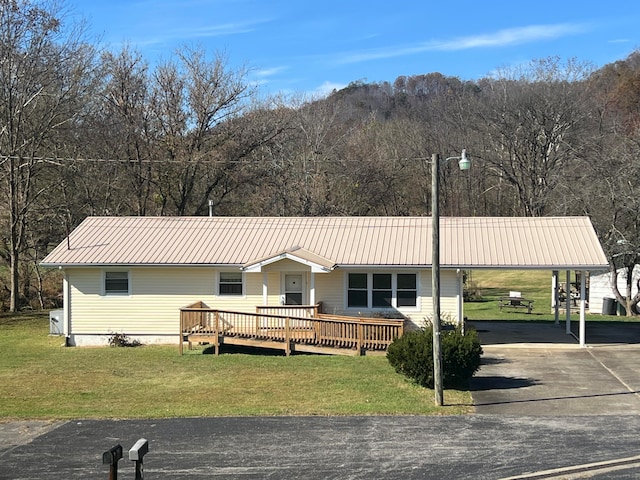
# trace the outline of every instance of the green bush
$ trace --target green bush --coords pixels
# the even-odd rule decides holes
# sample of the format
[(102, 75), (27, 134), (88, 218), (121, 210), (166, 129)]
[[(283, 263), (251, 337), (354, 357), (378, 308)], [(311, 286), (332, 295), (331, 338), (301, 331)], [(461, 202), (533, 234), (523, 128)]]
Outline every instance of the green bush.
[[(420, 330), (408, 332), (393, 342), (389, 347), (387, 353), (387, 359), (397, 372), (408, 377), (421, 386), (428, 388), (434, 388), (433, 369), (433, 336), (431, 327)], [(444, 388), (466, 388), (469, 380), (480, 367), (482, 348), (475, 330), (468, 331), (464, 334), (458, 329), (441, 331), (443, 383)]]

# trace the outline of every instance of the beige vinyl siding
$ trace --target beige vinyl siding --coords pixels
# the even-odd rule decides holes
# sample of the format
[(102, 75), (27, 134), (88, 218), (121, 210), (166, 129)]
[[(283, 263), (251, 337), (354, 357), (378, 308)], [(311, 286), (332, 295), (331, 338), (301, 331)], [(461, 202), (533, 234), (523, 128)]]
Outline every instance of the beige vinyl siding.
[[(267, 305), (280, 305), (280, 283), (281, 285), (280, 276), (280, 272), (267, 272), (267, 284), (268, 300)], [(262, 273), (254, 275), (261, 277), (264, 277)], [(262, 299), (260, 305), (263, 305)]]
[(322, 308), (325, 313), (340, 314), (344, 314), (344, 303), (345, 295), (344, 272), (339, 269), (328, 273), (319, 273), (315, 275), (316, 302), (322, 302)]
[[(244, 296), (218, 296), (216, 290), (217, 270), (210, 268), (184, 267), (138, 267), (130, 269), (130, 295), (103, 295), (103, 280), (105, 268), (78, 268), (66, 269), (71, 287), (70, 304), (71, 333), (75, 335), (122, 333), (129, 335), (171, 335), (178, 331), (180, 308), (201, 300), (214, 309), (254, 312), (256, 307), (263, 304), (263, 273), (249, 273), (244, 275)], [(346, 309), (345, 271), (340, 269), (326, 274), (315, 274), (316, 301), (321, 301), (325, 312), (339, 314), (354, 314), (354, 309)], [(432, 311), (430, 270), (418, 270), (418, 307), (398, 309), (416, 325), (422, 325), (425, 318), (431, 318)], [(452, 320), (456, 319), (457, 297), (457, 278), (455, 270), (442, 270), (441, 275), (441, 309), (444, 315), (448, 311)], [(278, 305), (280, 301), (282, 274), (290, 269), (279, 269), (266, 273), (268, 288), (268, 305)], [(364, 310), (357, 312), (361, 315), (374, 315), (376, 310)], [(306, 272), (306, 287), (310, 287), (310, 272)], [(368, 269), (369, 272), (390, 272), (386, 269)], [(290, 266), (300, 266), (294, 262)]]
[(111, 269), (95, 268), (68, 269), (67, 273), (71, 286), (71, 333), (76, 334), (97, 334), (124, 333), (128, 335), (145, 334), (175, 334), (179, 328), (179, 309), (200, 300), (210, 305), (213, 300), (214, 270), (209, 268), (154, 268), (130, 268), (130, 287), (131, 295), (102, 295), (103, 271)]
[(305, 265), (295, 261), (288, 259), (283, 259), (276, 262), (270, 264), (263, 267), (263, 270), (269, 272), (288, 272), (286, 273), (295, 272), (308, 271), (311, 269)]

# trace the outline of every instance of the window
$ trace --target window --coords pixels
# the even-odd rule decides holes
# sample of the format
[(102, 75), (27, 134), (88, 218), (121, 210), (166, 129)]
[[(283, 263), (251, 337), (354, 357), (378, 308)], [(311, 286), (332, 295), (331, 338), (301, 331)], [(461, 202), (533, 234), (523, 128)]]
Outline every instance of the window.
[(104, 291), (105, 295), (129, 295), (129, 273), (126, 271), (107, 271), (104, 275)]
[(410, 306), (417, 307), (417, 291), (416, 274), (397, 274), (397, 307)]
[(367, 274), (351, 273), (348, 277), (348, 307), (352, 307), (354, 308), (361, 307), (368, 308), (368, 278)]
[(407, 307), (416, 307), (418, 295), (417, 274), (400, 273), (396, 274), (386, 273), (349, 273), (347, 281), (347, 308), (376, 308), (383, 309)]
[(372, 306), (375, 308), (388, 308), (392, 307), (392, 274), (373, 274), (373, 285)]
[(243, 289), (242, 272), (220, 272), (219, 277), (219, 295), (243, 295)]

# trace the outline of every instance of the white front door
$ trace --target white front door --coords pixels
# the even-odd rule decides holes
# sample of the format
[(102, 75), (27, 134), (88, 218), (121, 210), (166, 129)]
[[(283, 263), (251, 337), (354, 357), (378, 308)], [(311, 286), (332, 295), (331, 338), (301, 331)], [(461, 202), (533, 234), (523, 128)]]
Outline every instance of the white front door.
[(303, 274), (285, 274), (284, 283), (284, 305), (302, 305), (304, 300), (303, 291)]

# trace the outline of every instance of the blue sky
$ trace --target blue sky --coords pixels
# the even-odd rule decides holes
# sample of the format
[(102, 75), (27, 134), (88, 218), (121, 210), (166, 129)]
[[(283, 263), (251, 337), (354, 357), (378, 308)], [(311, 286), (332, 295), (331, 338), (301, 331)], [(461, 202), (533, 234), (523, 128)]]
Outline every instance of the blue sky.
[(183, 45), (202, 47), (213, 55), (216, 51), (225, 53), (231, 68), (245, 66), (251, 69), (248, 80), (257, 83), (264, 94), (321, 94), (357, 80), (368, 82), (393, 81), (398, 77), (435, 72), (470, 80), (490, 75), (496, 68), (508, 68), (535, 59), (558, 56), (564, 59), (575, 57), (599, 67), (624, 58), (640, 46), (640, 2), (636, 0), (535, 0), (436, 1), (326, 0), (319, 2), (307, 0), (67, 0), (74, 13), (86, 17), (92, 34), (101, 35), (101, 45), (118, 51), (125, 42), (139, 50), (151, 64), (170, 58), (175, 49)]

